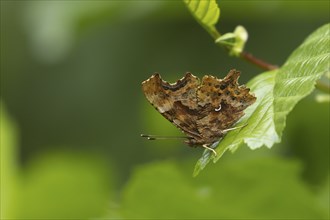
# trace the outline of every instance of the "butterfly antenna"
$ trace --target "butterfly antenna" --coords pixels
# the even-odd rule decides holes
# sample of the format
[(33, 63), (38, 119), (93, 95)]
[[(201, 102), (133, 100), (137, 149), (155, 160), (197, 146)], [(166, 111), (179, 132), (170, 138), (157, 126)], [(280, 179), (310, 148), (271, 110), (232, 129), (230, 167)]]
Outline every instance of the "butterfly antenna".
[(163, 140), (178, 139), (189, 139), (189, 137), (181, 136), (165, 136), (153, 135), (141, 134), (141, 137), (147, 138), (149, 140)]

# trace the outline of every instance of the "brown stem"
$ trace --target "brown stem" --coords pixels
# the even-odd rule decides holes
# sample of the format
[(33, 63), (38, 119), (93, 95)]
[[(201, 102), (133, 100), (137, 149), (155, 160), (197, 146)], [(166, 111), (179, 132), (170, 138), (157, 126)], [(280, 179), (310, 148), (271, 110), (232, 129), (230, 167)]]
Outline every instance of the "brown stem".
[(255, 57), (250, 53), (244, 51), (240, 54), (241, 58), (242, 58), (247, 61), (265, 70), (271, 70), (278, 69), (279, 67), (275, 65), (270, 64), (262, 60)]

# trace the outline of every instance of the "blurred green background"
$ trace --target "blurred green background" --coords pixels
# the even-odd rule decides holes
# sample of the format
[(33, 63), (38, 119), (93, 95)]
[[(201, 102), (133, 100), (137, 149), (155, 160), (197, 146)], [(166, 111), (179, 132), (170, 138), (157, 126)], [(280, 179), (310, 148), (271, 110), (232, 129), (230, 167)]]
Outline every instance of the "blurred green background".
[[(178, 130), (151, 107), (141, 91), (141, 82), (155, 72), (159, 72), (165, 80), (174, 81), (188, 71), (200, 77), (208, 73), (222, 78), (232, 67), (242, 71), (240, 82), (244, 83), (263, 71), (245, 62), (229, 56), (212, 42), (212, 38), (197, 24), (181, 1), (1, 1), (1, 218), (81, 218), (253, 218), (288, 218), (329, 219), (329, 103), (317, 103), (315, 99), (316, 91), (298, 104), (289, 116), (282, 143), (270, 149), (263, 148), (252, 151), (243, 146), (234, 154), (227, 154), (216, 164), (212, 164), (196, 178), (192, 177), (193, 166), (202, 153), (202, 149), (192, 149), (177, 141), (149, 142), (140, 138), (140, 133), (165, 135), (180, 134)], [(237, 25), (242, 25), (250, 32), (246, 50), (274, 64), (281, 65), (295, 48), (314, 30), (329, 21), (329, 1), (218, 1), (221, 8), (220, 22), (217, 26), (221, 33), (232, 32)]]

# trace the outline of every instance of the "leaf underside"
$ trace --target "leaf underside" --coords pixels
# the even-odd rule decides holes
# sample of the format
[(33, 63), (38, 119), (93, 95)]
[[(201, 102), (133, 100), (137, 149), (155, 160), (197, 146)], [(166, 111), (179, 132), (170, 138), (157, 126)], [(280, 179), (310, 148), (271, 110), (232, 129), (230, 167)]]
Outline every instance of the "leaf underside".
[(196, 176), (212, 159), (214, 163), (219, 160), (224, 153), (228, 150), (234, 151), (244, 143), (251, 149), (255, 149), (264, 146), (270, 148), (276, 143), (280, 142), (283, 130), (285, 126), (286, 117), (298, 102), (313, 91), (315, 87), (315, 82), (324, 74), (329, 72), (329, 61), (330, 55), (329, 51), (330, 41), (330, 25), (326, 24), (315, 31), (295, 50), (280, 69), (260, 74), (246, 84), (257, 97), (257, 102), (245, 110), (245, 115), (236, 126), (247, 124), (248, 125), (239, 130), (230, 131), (220, 142), (216, 148), (217, 156), (214, 156), (209, 150), (205, 150), (202, 156), (197, 163), (193, 175)]

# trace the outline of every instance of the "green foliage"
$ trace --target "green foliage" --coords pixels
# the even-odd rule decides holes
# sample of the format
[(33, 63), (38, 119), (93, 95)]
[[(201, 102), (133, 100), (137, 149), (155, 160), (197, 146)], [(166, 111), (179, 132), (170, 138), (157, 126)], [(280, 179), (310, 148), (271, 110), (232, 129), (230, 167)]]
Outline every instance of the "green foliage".
[(255, 159), (231, 160), (222, 161), (221, 169), (215, 166), (210, 168), (207, 173), (203, 173), (201, 178), (193, 178), (186, 173), (189, 166), (172, 162), (151, 163), (138, 168), (130, 181), (124, 189), (121, 212), (122, 218), (148, 218), (155, 219), (160, 217), (165, 218), (189, 218), (200, 219), (211, 218), (224, 219), (241, 218), (260, 219), (277, 218), (288, 219), (293, 218), (316, 219), (325, 218), (326, 212), (318, 207), (318, 200), (300, 180), (299, 175), (301, 168), (299, 163), (271, 157)]
[(285, 121), (287, 114), (291, 111), (298, 101), (309, 94), (314, 89), (315, 81), (328, 71), (329, 60), (329, 50), (323, 45), (329, 45), (329, 25), (325, 25), (317, 30), (306, 39), (303, 44), (294, 51), (282, 68), (276, 71), (263, 73), (251, 80), (247, 85), (256, 94), (257, 102), (252, 106), (246, 110), (246, 114), (236, 126), (247, 124), (244, 128), (231, 132), (225, 136), (216, 149), (218, 154), (216, 157), (206, 150), (195, 166), (194, 175), (196, 176), (208, 163), (211, 159), (215, 162), (222, 156), (225, 151), (229, 149), (234, 151), (245, 142), (251, 149), (255, 149), (265, 145), (270, 148), (275, 143), (280, 142), (282, 133), (285, 126)]
[[(68, 152), (44, 154), (38, 157), (30, 163), (19, 178), (12, 176), (18, 174), (14, 161), (16, 157), (13, 153), (15, 148), (14, 128), (7, 115), (1, 110), (1, 160), (2, 164), (1, 169), (1, 198), (2, 218), (29, 218), (33, 219), (56, 218), (77, 218), (82, 219), (102, 217), (111, 218), (168, 218), (257, 218), (261, 219), (274, 218), (291, 218), (322, 219), (327, 217), (328, 203), (328, 188), (326, 184), (318, 194), (313, 194), (300, 178), (301, 164), (291, 160), (286, 160), (275, 157), (265, 157), (223, 160), (215, 166), (211, 167), (207, 172), (201, 174), (201, 178), (192, 178), (189, 173), (191, 161), (175, 162), (171, 161), (163, 162), (157, 162), (141, 166), (134, 172), (122, 190), (120, 208), (111, 207), (109, 200), (112, 186), (107, 179), (106, 171), (108, 167), (99, 157), (78, 153), (73, 154)], [(258, 79), (263, 79), (271, 85), (274, 80), (275, 72), (270, 72), (267, 78), (262, 75), (251, 82), (251, 86), (261, 83)], [(103, 216), (107, 209), (110, 214)], [(8, 146), (13, 147), (9, 151)], [(16, 212), (7, 212), (11, 210)]]
[(255, 94), (257, 98), (256, 103), (254, 104), (245, 111), (245, 114), (236, 126), (247, 124), (246, 126), (241, 129), (229, 132), (220, 142), (216, 149), (217, 154), (216, 158), (209, 150), (205, 150), (202, 156), (195, 166), (194, 175), (195, 176), (207, 165), (212, 158), (214, 162), (221, 158), (224, 153), (229, 149), (233, 151), (245, 143), (252, 149), (255, 149), (265, 145), (270, 148), (274, 143), (280, 140), (275, 131), (275, 126), (273, 120), (273, 93), (274, 81), (277, 71), (273, 71), (271, 72), (267, 72), (259, 75), (249, 82), (247, 85)]
[(207, 0), (209, 1), (201, 0), (183, 0), (188, 8), (197, 21), (204, 27), (215, 40), (215, 43), (218, 45), (223, 46), (229, 50), (229, 55), (239, 56), (243, 49), (248, 38), (248, 34), (245, 28), (240, 25), (235, 28), (234, 32), (230, 32), (223, 35), (219, 33), (215, 26), (219, 19), (220, 15), (220, 9), (217, 4), (215, 0)]
[(228, 49), (229, 47), (229, 54), (235, 56), (239, 56), (243, 50), (246, 42), (248, 39), (248, 33), (246, 29), (242, 26), (240, 25), (236, 27), (233, 33), (227, 33), (216, 39), (215, 43), (221, 46), (227, 46)]
[[(253, 66), (240, 67), (241, 63), (231, 59), (206, 42), (200, 41), (205, 33), (194, 31), (195, 24), (186, 20), (185, 6), (179, 1), (108, 1), (101, 4), (89, 2), (47, 1), (2, 1), (1, 47), (5, 56), (1, 56), (2, 96), (11, 111), (10, 116), (5, 112), (1, 103), (0, 125), (1, 163), (1, 219), (125, 219), (133, 218), (148, 219), (166, 218), (179, 219), (234, 219), (329, 219), (329, 165), (329, 103), (316, 104), (312, 97), (302, 100), (295, 108), (294, 116), (288, 118), (286, 130), (283, 135), (277, 135), (274, 119), (273, 91), (280, 70), (261, 74), (248, 83), (258, 97), (257, 103), (249, 108), (240, 124), (247, 122), (248, 126), (238, 131), (230, 132), (219, 146), (218, 153), (237, 150), (234, 155), (225, 155), (215, 164), (210, 164), (206, 172), (201, 172), (199, 178), (192, 178), (190, 174), (192, 162), (201, 149), (185, 148), (181, 142), (171, 141), (157, 143), (140, 140), (138, 135), (141, 131), (164, 135), (176, 135), (179, 131), (148, 105), (140, 91), (140, 82), (155, 70), (177, 79), (177, 74), (187, 70), (198, 74), (224, 72), (234, 66), (246, 74), (254, 71)], [(266, 47), (253, 40), (250, 47), (272, 60), (282, 60), (285, 49), (298, 44), (297, 39), (284, 35), (297, 26), (295, 35), (302, 36), (327, 18), (328, 1), (295, 4), (286, 1), (274, 2), (219, 1), (229, 25), (243, 19), (250, 26), (248, 30), (269, 40)], [(234, 33), (213, 36), (219, 45), (234, 48), (239, 39)], [(269, 146), (283, 138), (281, 144), (270, 151), (266, 148), (257, 148), (263, 145)], [(174, 161), (148, 163), (151, 159), (156, 161), (170, 156)], [(116, 172), (111, 172), (108, 161), (116, 165)], [(269, 10), (282, 16), (264, 16)], [(245, 142), (256, 151), (241, 147)], [(218, 14), (212, 25), (214, 29), (219, 19)], [(210, 161), (209, 155), (204, 154), (205, 162)], [(236, 49), (238, 54), (243, 47), (239, 44)], [(201, 5), (214, 3), (200, 0)], [(306, 115), (312, 108), (313, 114)], [(240, 36), (244, 40), (244, 30)], [(135, 170), (136, 163), (141, 165)], [(110, 184), (115, 180), (117, 185)], [(259, 27), (266, 24), (265, 29)], [(105, 156), (96, 153), (102, 152)]]
[(330, 53), (329, 49), (330, 41), (330, 23), (321, 27), (309, 36), (292, 54), (281, 68), (275, 78), (274, 97), (274, 110), (275, 112), (274, 119), (276, 126), (276, 133), (281, 136), (284, 128), (287, 114), (293, 109), (297, 102), (309, 94), (314, 90), (316, 81), (323, 75), (330, 72), (329, 65)]
[(220, 9), (217, 4), (215, 0), (204, 1), (202, 0), (184, 0), (184, 2), (192, 14), (195, 18), (215, 39), (219, 37), (220, 35), (217, 30), (216, 31), (215, 25), (218, 21), (220, 16)]
[(17, 159), (15, 142), (17, 139), (14, 125), (10, 120), (1, 104), (1, 219), (45, 219), (50, 218), (63, 219), (74, 218), (85, 219), (97, 216), (102, 216), (107, 208), (110, 192), (111, 185), (107, 177), (108, 168), (104, 162), (100, 157), (79, 153), (74, 153), (66, 152), (45, 154), (39, 157), (35, 158), (25, 171), (23, 176), (19, 169)]
[(35, 160), (29, 167), (22, 181), (23, 184), (21, 196), (20, 212), (20, 218), (45, 219), (50, 217), (58, 219), (68, 219), (72, 218), (85, 219), (97, 216), (102, 216), (107, 208), (110, 194), (109, 189), (112, 187), (106, 177), (106, 172), (107, 166), (100, 158), (80, 153), (75, 154), (67, 152), (61, 153), (51, 153), (48, 155), (43, 155)]

